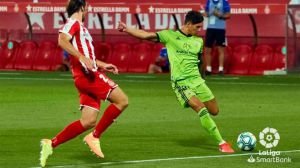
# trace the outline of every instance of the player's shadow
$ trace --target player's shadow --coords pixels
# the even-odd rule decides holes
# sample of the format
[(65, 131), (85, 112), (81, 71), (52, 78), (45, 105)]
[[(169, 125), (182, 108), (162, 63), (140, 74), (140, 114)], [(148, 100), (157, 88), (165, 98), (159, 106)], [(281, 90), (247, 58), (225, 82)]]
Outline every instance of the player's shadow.
[(181, 139), (177, 140), (177, 143), (181, 146), (192, 148), (198, 148), (210, 150), (215, 150), (216, 148), (216, 144), (213, 143), (213, 140), (209, 139), (209, 137), (191, 137), (193, 138), (189, 138)]

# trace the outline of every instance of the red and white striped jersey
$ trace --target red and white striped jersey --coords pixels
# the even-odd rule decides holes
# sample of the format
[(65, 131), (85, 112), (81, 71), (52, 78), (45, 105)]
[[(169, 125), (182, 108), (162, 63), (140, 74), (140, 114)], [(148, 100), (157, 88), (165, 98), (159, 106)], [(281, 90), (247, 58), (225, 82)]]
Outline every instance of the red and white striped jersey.
[[(91, 59), (93, 62), (94, 66), (93, 71), (97, 71), (96, 59), (94, 50), (93, 41), (93, 40), (90, 34), (86, 28), (84, 27), (83, 23), (71, 18), (69, 18), (67, 22), (58, 32), (63, 33), (69, 36), (70, 36), (72, 45), (82, 54), (86, 57)], [(82, 74), (82, 70), (84, 70), (86, 74), (87, 71), (88, 73), (88, 70), (85, 64), (80, 61), (79, 61), (77, 57), (71, 56), (70, 58), (71, 62), (71, 66), (73, 74), (73, 76), (76, 76)]]

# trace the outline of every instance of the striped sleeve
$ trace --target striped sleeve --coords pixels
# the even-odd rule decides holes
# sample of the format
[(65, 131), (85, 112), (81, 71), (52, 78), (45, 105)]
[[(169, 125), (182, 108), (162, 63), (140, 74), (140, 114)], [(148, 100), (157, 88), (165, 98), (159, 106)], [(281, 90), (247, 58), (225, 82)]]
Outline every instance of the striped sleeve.
[(63, 33), (68, 35), (71, 39), (73, 37), (76, 32), (80, 31), (80, 25), (78, 21), (70, 20), (59, 30), (59, 33)]

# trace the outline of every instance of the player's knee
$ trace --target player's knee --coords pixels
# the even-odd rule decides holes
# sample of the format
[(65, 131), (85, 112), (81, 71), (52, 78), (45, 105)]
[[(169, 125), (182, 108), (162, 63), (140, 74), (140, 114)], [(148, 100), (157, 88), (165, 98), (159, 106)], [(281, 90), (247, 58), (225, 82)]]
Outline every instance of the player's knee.
[(117, 102), (117, 105), (122, 111), (126, 109), (128, 107), (129, 103), (128, 97), (125, 95)]
[(218, 115), (219, 111), (219, 109), (217, 108), (213, 108), (209, 110), (210, 114), (214, 116)]
[(84, 128), (89, 129), (95, 127), (97, 120), (96, 118), (88, 118), (90, 119), (86, 119), (82, 120), (82, 124)]

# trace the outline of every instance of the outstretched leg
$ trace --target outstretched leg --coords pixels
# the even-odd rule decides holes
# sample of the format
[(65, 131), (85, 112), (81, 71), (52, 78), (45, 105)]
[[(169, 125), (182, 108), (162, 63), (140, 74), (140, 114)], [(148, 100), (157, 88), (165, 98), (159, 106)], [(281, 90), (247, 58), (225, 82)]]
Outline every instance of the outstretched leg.
[(82, 133), (88, 129), (94, 127), (97, 119), (98, 113), (98, 111), (92, 108), (91, 108), (84, 106), (81, 111), (82, 111), (82, 115), (80, 120), (75, 121), (67, 126), (51, 140), (49, 139), (43, 139), (42, 138), (41, 143), (40, 162), (40, 163), (43, 168), (46, 164), (47, 158), (53, 153), (53, 149), (57, 147), (57, 146), (74, 138)]
[[(204, 129), (212, 136), (219, 145), (220, 150), (221, 152), (232, 153), (234, 152), (228, 143), (225, 142), (222, 137), (214, 121), (211, 117), (208, 110), (203, 102), (201, 102), (196, 96), (192, 96), (188, 102), (188, 103), (195, 112), (197, 112), (200, 118), (201, 124)], [(211, 102), (205, 104), (209, 104), (213, 102), (213, 101)], [(213, 112), (216, 114), (216, 111)], [(214, 100), (213, 98), (214, 102), (217, 102)]]

